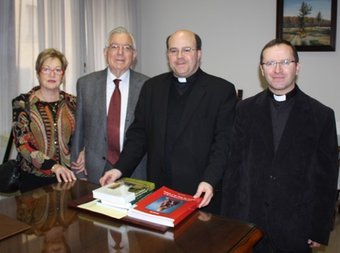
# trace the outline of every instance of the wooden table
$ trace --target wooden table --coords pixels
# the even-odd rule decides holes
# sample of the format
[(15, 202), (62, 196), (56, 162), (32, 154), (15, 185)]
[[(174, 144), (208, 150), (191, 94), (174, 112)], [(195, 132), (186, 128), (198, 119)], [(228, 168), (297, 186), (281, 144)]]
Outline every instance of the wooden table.
[(232, 252), (243, 253), (250, 252), (254, 244), (261, 238), (262, 234), (254, 225), (213, 215), (199, 211), (195, 212), (175, 228), (170, 228), (164, 232), (137, 225), (127, 221), (117, 220), (101, 215), (70, 207), (69, 203), (89, 194), (96, 186), (83, 181), (78, 181), (71, 184), (57, 184), (35, 190), (21, 195), (8, 197), (0, 200), (0, 213), (32, 225), (30, 229), (0, 241), (0, 253), (8, 253), (55, 252), (49, 251), (53, 249), (57, 252), (95, 253), (116, 252), (160, 253), (167, 252), (171, 253), (184, 252), (220, 253)]

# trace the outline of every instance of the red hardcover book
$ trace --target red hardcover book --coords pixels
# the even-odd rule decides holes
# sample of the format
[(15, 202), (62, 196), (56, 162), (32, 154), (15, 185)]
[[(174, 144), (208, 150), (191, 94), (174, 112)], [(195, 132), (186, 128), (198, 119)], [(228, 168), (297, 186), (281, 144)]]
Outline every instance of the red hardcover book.
[(193, 196), (176, 191), (164, 186), (157, 190), (147, 196), (136, 203), (136, 206), (128, 211), (128, 217), (130, 217), (155, 223), (166, 226), (173, 227), (180, 222), (195, 210), (198, 206), (202, 199), (203, 198), (193, 198)]

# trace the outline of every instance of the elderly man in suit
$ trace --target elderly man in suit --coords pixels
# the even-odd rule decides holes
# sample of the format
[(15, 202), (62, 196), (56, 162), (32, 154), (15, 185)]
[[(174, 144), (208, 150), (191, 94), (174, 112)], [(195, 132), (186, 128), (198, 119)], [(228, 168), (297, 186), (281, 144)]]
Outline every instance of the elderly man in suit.
[(252, 97), (239, 102), (237, 106), (228, 168), (225, 172), (223, 187), (223, 198), (222, 213), (228, 217), (236, 218), (254, 223), (264, 232), (264, 238), (256, 247), (254, 252), (279, 253), (311, 253), (312, 249), (328, 242), (329, 235), (332, 228), (336, 195), (336, 183), (338, 170), (337, 163), (337, 139), (334, 111), (302, 92), (296, 84), (296, 77), (300, 69), (298, 54), (295, 48), (290, 42), (279, 39), (275, 39), (266, 44), (261, 53), (260, 64), (260, 70), (269, 85), (267, 89)]
[[(119, 155), (124, 139), (125, 131), (132, 122), (134, 118), (134, 111), (141, 88), (148, 77), (131, 69), (137, 56), (135, 41), (132, 35), (124, 27), (117, 27), (111, 31), (108, 37), (107, 44), (104, 50), (104, 54), (108, 67), (101, 71), (95, 72), (80, 78), (77, 83), (76, 129), (72, 141), (72, 167), (78, 178), (84, 179), (99, 185), (99, 179), (108, 168), (112, 168)], [(145, 164), (143, 160), (136, 170), (133, 176), (138, 178), (145, 179), (146, 175)], [(110, 111), (110, 101), (112, 101), (114, 94), (119, 94), (120, 105), (116, 106), (120, 111)], [(116, 130), (116, 146), (110, 144), (110, 135)], [(117, 122), (118, 126), (114, 129), (114, 123), (110, 123), (110, 119)], [(118, 86), (115, 84), (118, 79)], [(110, 155), (114, 157), (109, 159)]]
[(136, 107), (135, 120), (127, 131), (126, 143), (119, 160), (114, 169), (108, 171), (100, 181), (102, 185), (113, 181), (122, 176), (129, 175), (135, 166), (147, 151), (148, 157), (147, 175), (149, 180), (155, 182), (158, 187), (164, 185), (185, 193), (203, 197), (200, 207), (206, 206), (205, 210), (215, 213), (220, 213), (221, 181), (223, 172), (225, 168), (236, 101), (236, 92), (233, 84), (221, 78), (207, 74), (200, 69), (201, 51), (201, 38), (196, 34), (187, 30), (179, 30), (167, 38), (167, 52), (169, 65), (172, 71), (157, 76), (148, 80), (142, 89), (140, 97)]

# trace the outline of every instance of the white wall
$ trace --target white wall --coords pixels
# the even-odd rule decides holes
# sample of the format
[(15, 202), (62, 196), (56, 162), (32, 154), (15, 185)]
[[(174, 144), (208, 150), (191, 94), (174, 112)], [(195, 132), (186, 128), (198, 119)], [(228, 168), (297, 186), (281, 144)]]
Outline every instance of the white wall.
[[(165, 40), (168, 35), (177, 30), (183, 28), (189, 29), (197, 33), (202, 39), (203, 45), (202, 50), (203, 54), (202, 69), (212, 74), (220, 76), (234, 83), (237, 89), (244, 89), (244, 98), (254, 95), (262, 90), (259, 75), (258, 65), (260, 52), (265, 43), (274, 38), (276, 33), (276, 0), (184, 0), (140, 0), (140, 32), (141, 48), (138, 59), (143, 73), (152, 76), (162, 73), (168, 70), (165, 51)], [(340, 123), (340, 43), (340, 5), (338, 5), (337, 28), (337, 52), (299, 52), (301, 66), (301, 70), (298, 80), (298, 84), (302, 90), (335, 110), (336, 118)]]

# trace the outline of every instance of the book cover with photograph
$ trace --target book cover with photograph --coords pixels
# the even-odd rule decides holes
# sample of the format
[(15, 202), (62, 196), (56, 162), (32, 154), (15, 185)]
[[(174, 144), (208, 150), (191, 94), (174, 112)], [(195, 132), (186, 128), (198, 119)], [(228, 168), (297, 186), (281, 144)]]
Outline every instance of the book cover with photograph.
[(135, 206), (128, 211), (128, 216), (138, 219), (144, 220), (166, 226), (173, 227), (185, 218), (195, 210), (198, 206), (202, 199), (203, 198), (193, 198), (193, 196), (176, 191), (164, 186), (137, 202)]

